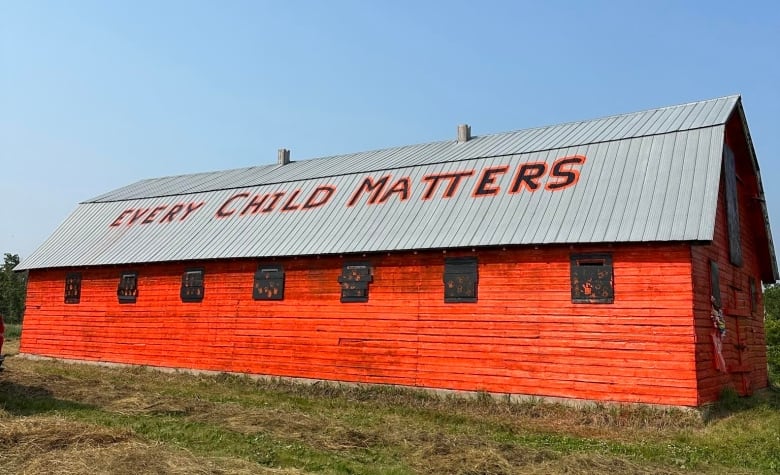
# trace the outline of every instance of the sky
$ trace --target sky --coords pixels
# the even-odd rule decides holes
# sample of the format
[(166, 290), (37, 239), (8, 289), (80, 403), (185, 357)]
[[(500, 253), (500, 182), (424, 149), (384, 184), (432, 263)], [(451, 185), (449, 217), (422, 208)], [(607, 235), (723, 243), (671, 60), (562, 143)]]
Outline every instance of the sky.
[(762, 173), (773, 236), (780, 240), (780, 156), (780, 2), (670, 1), (419, 1), (302, 1), (0, 1), (0, 253), (31, 254), (82, 201), (142, 179), (275, 163), (279, 147), (291, 149), (293, 160), (454, 139), (457, 124), (469, 123), (475, 136), (632, 112), (740, 93)]

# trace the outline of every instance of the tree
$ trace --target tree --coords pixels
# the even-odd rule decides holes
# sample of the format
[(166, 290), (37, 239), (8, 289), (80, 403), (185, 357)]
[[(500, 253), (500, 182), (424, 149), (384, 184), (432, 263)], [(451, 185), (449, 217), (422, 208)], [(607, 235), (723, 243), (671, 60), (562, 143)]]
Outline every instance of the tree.
[(770, 377), (776, 381), (780, 381), (780, 284), (773, 284), (764, 288), (765, 330)]
[(20, 263), (19, 256), (15, 254), (5, 253), (3, 265), (0, 268), (0, 313), (6, 322), (11, 323), (21, 323), (23, 315), (26, 295), (26, 273), (17, 273), (13, 272), (14, 267)]

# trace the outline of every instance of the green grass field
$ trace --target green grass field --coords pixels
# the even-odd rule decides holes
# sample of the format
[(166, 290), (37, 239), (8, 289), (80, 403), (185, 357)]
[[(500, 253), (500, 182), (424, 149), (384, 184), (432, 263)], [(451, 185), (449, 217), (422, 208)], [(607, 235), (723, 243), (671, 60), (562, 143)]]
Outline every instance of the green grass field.
[(5, 329), (4, 338), (10, 341), (19, 339), (21, 335), (21, 330), (22, 324), (11, 324), (5, 323)]
[[(772, 391), (746, 400), (730, 396), (725, 402), (704, 412), (636, 406), (592, 405), (582, 408), (533, 401), (514, 403), (485, 396), (469, 399), (436, 396), (427, 392), (389, 387), (362, 387), (328, 384), (303, 385), (280, 380), (264, 381), (229, 375), (210, 376), (160, 372), (143, 368), (113, 368), (12, 357), (6, 359), (6, 370), (0, 377), (0, 473), (296, 473), (385, 474), (439, 473), (445, 474), (610, 473), (778, 473), (780, 469), (780, 394)], [(14, 341), (5, 352), (15, 352)]]

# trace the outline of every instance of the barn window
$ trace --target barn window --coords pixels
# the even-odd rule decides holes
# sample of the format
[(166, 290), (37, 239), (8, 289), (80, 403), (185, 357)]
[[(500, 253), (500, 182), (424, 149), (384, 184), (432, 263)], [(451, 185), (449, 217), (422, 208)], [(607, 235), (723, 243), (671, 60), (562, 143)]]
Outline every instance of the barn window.
[(711, 296), (712, 304), (718, 308), (721, 308), (722, 306), (721, 296), (719, 282), (719, 271), (717, 263), (713, 260), (710, 260), (710, 284)]
[(571, 297), (573, 303), (614, 303), (614, 287), (612, 257), (608, 254), (580, 254), (571, 256)]
[(137, 272), (124, 272), (121, 273), (117, 291), (118, 299), (119, 303), (135, 303), (138, 295)]
[(341, 302), (368, 302), (368, 286), (373, 280), (372, 269), (369, 263), (345, 263), (342, 270), (342, 274), (339, 276), (338, 280), (341, 285)]
[(477, 286), (478, 282), (477, 257), (465, 257), (463, 258), (449, 258), (445, 259), (444, 284), (444, 301), (447, 303), (477, 302)]
[(187, 269), (182, 276), (181, 295), (181, 300), (184, 302), (199, 302), (203, 300), (204, 294), (204, 270), (201, 268), (196, 268), (194, 269)]
[(752, 314), (758, 310), (758, 291), (755, 278), (749, 276), (750, 308)]
[(284, 283), (285, 275), (282, 266), (278, 265), (260, 265), (255, 273), (253, 291), (253, 300), (283, 300), (284, 296)]
[(81, 282), (81, 273), (67, 273), (65, 281), (65, 289), (64, 302), (67, 304), (77, 304), (80, 302)]
[(740, 231), (740, 221), (737, 180), (734, 155), (730, 148), (726, 146), (724, 149), (724, 165), (725, 187), (726, 210), (727, 224), (729, 243), (729, 250), (730, 262), (736, 266), (742, 266), (743, 262)]

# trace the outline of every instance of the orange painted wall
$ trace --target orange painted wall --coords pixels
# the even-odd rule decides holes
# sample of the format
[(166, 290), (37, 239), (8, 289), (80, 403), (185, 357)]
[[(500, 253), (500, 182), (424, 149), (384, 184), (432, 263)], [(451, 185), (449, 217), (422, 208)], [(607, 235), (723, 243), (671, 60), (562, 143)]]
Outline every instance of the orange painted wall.
[[(437, 252), (370, 255), (357, 260), (372, 262), (375, 272), (368, 303), (340, 303), (338, 278), (344, 259), (337, 257), (282, 259), (286, 274), (285, 301), (252, 301), (252, 279), (258, 260), (220, 261), (81, 269), (83, 280), (80, 304), (63, 304), (65, 269), (31, 271), (21, 351), (25, 353), (75, 359), (334, 380), (612, 401), (656, 403), (693, 406), (699, 402), (693, 313), (690, 246), (685, 244), (623, 245), (571, 249), (567, 246), (449, 253), (445, 256), (476, 255), (479, 261), (478, 303), (443, 303), (444, 254)], [(609, 252), (613, 255), (615, 304), (572, 304), (570, 290), (570, 252)], [(181, 303), (179, 296), (181, 273), (193, 264), (205, 267), (205, 300), (200, 303)], [(139, 296), (136, 304), (118, 304), (116, 292), (120, 271), (139, 271)]]
[[(761, 264), (758, 250), (767, 244), (759, 242), (757, 232), (764, 224), (759, 203), (755, 198), (758, 194), (758, 188), (739, 122), (732, 119), (727, 128), (727, 139), (735, 155), (743, 265), (735, 266), (730, 263), (728, 232), (725, 201), (725, 184), (722, 174), (721, 179), (713, 243), (707, 245), (693, 246), (694, 292), (696, 323), (696, 354), (700, 404), (716, 401), (724, 388), (729, 387), (744, 395), (768, 385), (766, 346), (763, 319), (764, 312), (761, 282)], [(728, 331), (723, 341), (723, 353), (728, 372), (719, 371), (715, 366), (713, 346), (710, 334), (713, 328), (710, 312), (711, 308), (710, 260), (716, 261), (719, 269), (719, 287)], [(756, 282), (756, 305), (751, 309), (749, 280), (751, 276)]]

